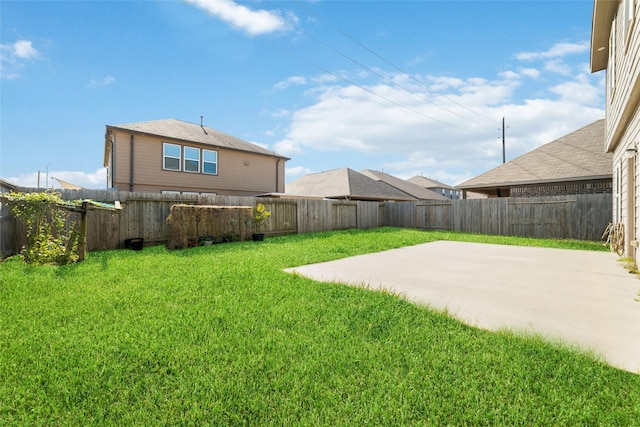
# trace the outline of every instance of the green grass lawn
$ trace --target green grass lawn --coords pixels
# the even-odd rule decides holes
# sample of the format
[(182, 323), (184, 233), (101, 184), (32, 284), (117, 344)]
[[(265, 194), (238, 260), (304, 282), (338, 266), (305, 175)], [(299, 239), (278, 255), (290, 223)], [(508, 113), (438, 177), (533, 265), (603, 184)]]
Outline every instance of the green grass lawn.
[(0, 264), (0, 425), (350, 425), (640, 425), (640, 376), (612, 368), (585, 354), (538, 339), (478, 330), (389, 294), (335, 284), (320, 283), (282, 272), (283, 268), (442, 239), (602, 250), (599, 243), (560, 242), (383, 228), (371, 231), (351, 231), (271, 238), (262, 243), (248, 242), (209, 246), (177, 251), (156, 247), (137, 252), (123, 250), (91, 253), (85, 262), (67, 266), (26, 266), (17, 257)]

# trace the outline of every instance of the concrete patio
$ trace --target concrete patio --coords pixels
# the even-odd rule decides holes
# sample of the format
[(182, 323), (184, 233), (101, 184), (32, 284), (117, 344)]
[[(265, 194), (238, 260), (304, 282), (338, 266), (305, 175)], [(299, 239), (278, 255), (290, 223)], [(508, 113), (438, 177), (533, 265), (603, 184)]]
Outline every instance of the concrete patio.
[(592, 351), (613, 366), (635, 373), (640, 373), (640, 302), (635, 301), (640, 289), (640, 280), (623, 268), (612, 253), (441, 241), (322, 263), (286, 269), (314, 280), (389, 289), (400, 293), (411, 301), (438, 309), (445, 309), (453, 316), (470, 325), (491, 330), (509, 329), (535, 333)]

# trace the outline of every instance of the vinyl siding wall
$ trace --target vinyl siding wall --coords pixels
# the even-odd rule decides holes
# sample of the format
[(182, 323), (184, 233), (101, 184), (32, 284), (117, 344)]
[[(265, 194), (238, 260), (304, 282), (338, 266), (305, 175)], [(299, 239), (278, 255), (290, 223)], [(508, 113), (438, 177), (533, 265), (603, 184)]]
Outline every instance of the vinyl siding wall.
[[(606, 82), (607, 92), (607, 109), (605, 139), (608, 151), (615, 149), (625, 138), (624, 134), (627, 124), (637, 108), (640, 97), (640, 0), (626, 0), (619, 2), (614, 24), (611, 29), (610, 40), (610, 55), (607, 70)], [(629, 23), (625, 25), (625, 14), (624, 9), (628, 1), (634, 4), (634, 19)]]
[[(226, 149), (201, 144), (179, 141), (142, 134), (133, 133), (133, 152), (135, 165), (133, 172), (133, 189), (129, 186), (130, 176), (131, 133), (115, 130), (113, 134), (115, 167), (114, 168), (114, 186), (126, 191), (147, 192), (175, 191), (182, 192), (213, 193), (224, 195), (252, 195), (273, 192), (284, 192), (284, 174), (285, 160), (272, 156)], [(218, 151), (217, 175), (179, 171), (163, 170), (163, 142), (184, 146)], [(202, 169), (202, 155), (199, 162)], [(276, 167), (278, 175), (276, 180)]]
[[(640, 222), (639, 196), (640, 170), (638, 154), (632, 160), (626, 159), (626, 150), (630, 148), (640, 149), (640, 4), (640, 0), (629, 0), (633, 6), (633, 19), (625, 24), (627, 1), (620, 1), (611, 30), (609, 59), (607, 69), (607, 109), (605, 139), (607, 150), (614, 153), (612, 169), (614, 173), (619, 167), (620, 175), (620, 220), (625, 226), (626, 255), (638, 258), (637, 244), (631, 244), (637, 239)], [(616, 204), (615, 188), (613, 195)]]

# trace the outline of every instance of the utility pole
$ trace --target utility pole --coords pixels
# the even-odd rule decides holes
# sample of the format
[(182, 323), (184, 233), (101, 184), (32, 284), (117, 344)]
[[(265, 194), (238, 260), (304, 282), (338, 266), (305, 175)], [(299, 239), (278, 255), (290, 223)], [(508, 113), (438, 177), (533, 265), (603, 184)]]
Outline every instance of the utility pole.
[(502, 121), (502, 155), (503, 165), (506, 161), (505, 150), (505, 119), (503, 116)]

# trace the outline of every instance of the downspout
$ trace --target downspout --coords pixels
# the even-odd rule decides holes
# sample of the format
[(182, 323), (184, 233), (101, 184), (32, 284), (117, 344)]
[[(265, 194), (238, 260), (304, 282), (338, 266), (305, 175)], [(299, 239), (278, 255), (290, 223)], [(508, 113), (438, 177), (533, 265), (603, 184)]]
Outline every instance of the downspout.
[(635, 172), (636, 151), (633, 147), (632, 149), (627, 150), (627, 220), (625, 225), (626, 231), (625, 241), (626, 245), (626, 256), (630, 257), (635, 259), (636, 253), (636, 242), (635, 229), (636, 223), (635, 218), (636, 214), (635, 209)]
[(278, 193), (279, 185), (279, 164), (281, 160), (282, 159), (277, 159), (276, 166), (276, 173), (275, 188), (275, 192)]
[(106, 178), (106, 188), (113, 188), (114, 184), (114, 164), (115, 158), (114, 154), (115, 148), (115, 137), (113, 133), (107, 129), (105, 133), (105, 147), (107, 147), (108, 145), (109, 155), (107, 159), (106, 156), (103, 162), (103, 166), (107, 169)]
[(111, 188), (115, 188), (116, 178), (115, 180), (116, 174), (115, 176), (116, 170), (115, 160), (116, 158), (115, 154), (116, 146), (115, 148), (116, 142), (116, 138), (113, 134), (111, 144), (112, 142), (111, 163), (112, 167), (111, 168), (111, 174), (110, 178), (111, 182)]
[(114, 155), (115, 147), (115, 136), (110, 136), (110, 141), (111, 149), (109, 163), (108, 177), (107, 188), (114, 188), (115, 176), (115, 153)]
[(133, 193), (134, 172), (134, 136), (132, 133), (130, 136), (130, 170), (129, 187), (129, 191)]

